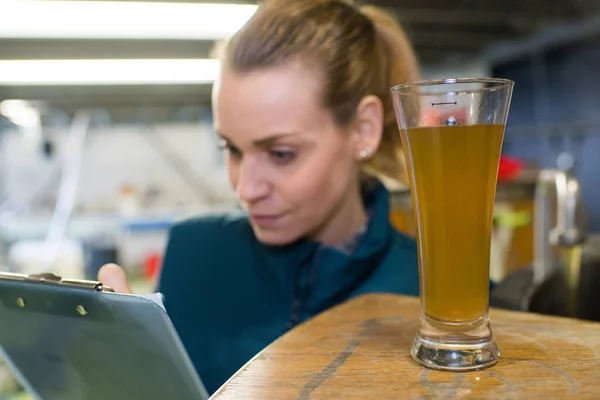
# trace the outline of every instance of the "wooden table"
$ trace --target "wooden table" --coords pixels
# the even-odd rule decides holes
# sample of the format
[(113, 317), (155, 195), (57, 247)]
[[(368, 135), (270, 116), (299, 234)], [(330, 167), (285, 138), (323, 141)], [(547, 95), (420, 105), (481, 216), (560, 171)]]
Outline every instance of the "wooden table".
[(377, 294), (360, 297), (339, 306), (290, 331), (259, 354), (224, 385), (212, 398), (219, 399), (436, 399), (474, 398), (479, 399), (563, 399), (567, 398), (600, 399), (600, 324), (569, 319), (497, 310), (491, 310), (492, 329), (501, 351), (501, 359), (497, 365), (485, 370), (466, 373), (454, 373), (429, 370), (414, 363), (410, 357), (409, 350), (418, 325), (419, 309), (418, 299), (402, 296)]

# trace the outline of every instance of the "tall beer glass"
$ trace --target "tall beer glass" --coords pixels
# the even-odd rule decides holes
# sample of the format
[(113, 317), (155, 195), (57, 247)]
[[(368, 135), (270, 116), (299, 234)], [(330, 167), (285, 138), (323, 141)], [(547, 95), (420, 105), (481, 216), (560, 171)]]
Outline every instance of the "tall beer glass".
[(421, 325), (413, 344), (411, 355), (418, 362), (429, 368), (456, 371), (467, 371), (493, 366), (499, 360), (499, 351), (493, 338), (488, 318), (489, 298), (489, 272), (492, 220), (499, 162), (505, 127), (514, 82), (501, 79), (447, 79), (430, 81), (421, 81), (392, 87), (391, 92), (408, 169), (415, 219), (417, 223), (420, 283)]

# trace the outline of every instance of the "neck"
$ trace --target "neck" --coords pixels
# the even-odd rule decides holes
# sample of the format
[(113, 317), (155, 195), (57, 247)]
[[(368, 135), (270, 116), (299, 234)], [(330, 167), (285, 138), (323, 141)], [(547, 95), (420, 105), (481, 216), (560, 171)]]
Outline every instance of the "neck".
[(332, 215), (326, 221), (311, 238), (325, 245), (333, 247), (339, 247), (346, 243), (358, 233), (364, 226), (367, 222), (367, 214), (362, 199), (359, 186), (334, 210)]

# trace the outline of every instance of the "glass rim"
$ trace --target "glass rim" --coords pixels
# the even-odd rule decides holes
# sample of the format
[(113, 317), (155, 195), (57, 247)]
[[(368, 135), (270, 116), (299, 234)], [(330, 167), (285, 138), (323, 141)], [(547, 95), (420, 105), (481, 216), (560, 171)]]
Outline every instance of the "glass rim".
[[(443, 79), (420, 80), (409, 82), (402, 84), (395, 85), (390, 89), (390, 93), (402, 95), (440, 95), (448, 92), (463, 93), (475, 93), (495, 91), (509, 88), (514, 86), (514, 81), (509, 79), (501, 78), (447, 78)], [(454, 85), (467, 84), (476, 84), (478, 83), (484, 83), (492, 84), (492, 86), (481, 88), (465, 89), (442, 91), (425, 91), (413, 92), (405, 91), (405, 89), (422, 87), (435, 86)]]

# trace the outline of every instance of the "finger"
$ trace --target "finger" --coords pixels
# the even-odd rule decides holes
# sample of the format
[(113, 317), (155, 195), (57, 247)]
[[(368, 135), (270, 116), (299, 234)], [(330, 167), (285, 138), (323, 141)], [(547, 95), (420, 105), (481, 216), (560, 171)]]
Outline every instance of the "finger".
[(98, 275), (98, 279), (102, 284), (111, 288), (115, 290), (115, 292), (122, 293), (131, 294), (132, 291), (127, 281), (127, 277), (124, 270), (116, 264), (105, 264), (99, 271)]

